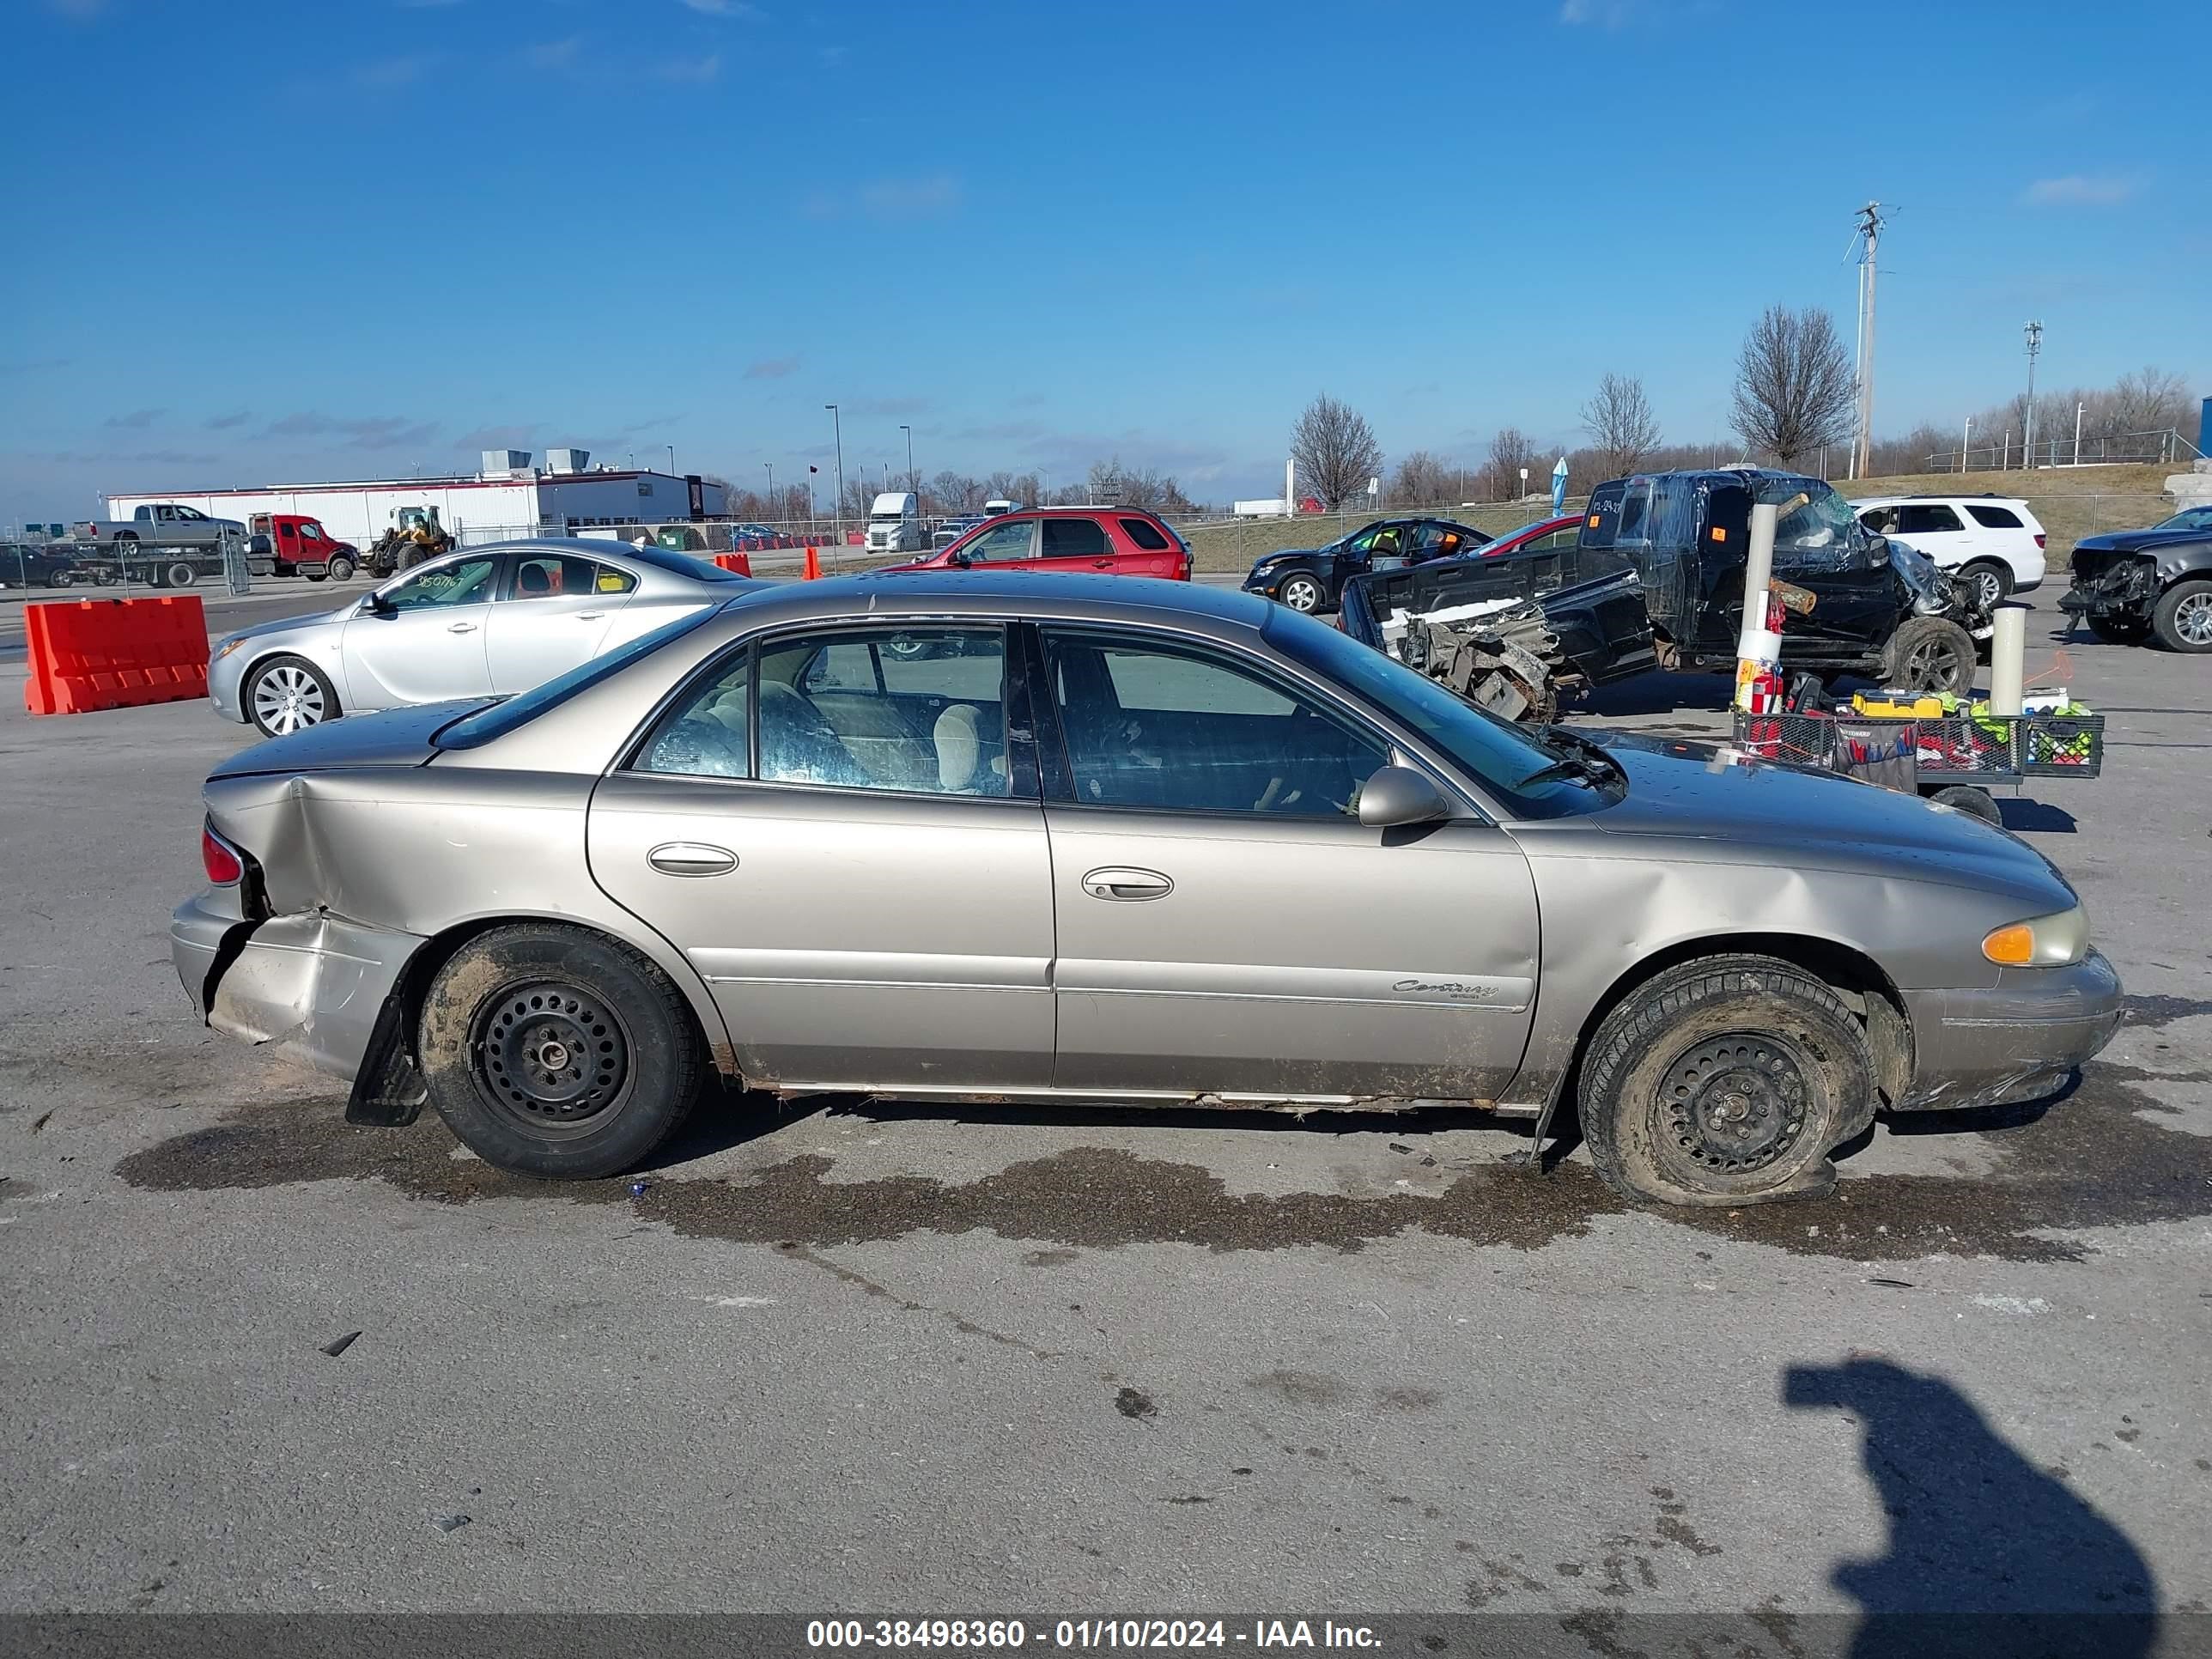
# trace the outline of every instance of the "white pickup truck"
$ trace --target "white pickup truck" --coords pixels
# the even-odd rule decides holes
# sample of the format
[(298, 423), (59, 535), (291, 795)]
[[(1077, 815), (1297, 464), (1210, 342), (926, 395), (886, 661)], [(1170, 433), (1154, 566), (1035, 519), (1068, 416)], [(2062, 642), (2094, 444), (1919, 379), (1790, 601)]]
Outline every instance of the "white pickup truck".
[(239, 521), (213, 518), (192, 507), (171, 503), (137, 506), (130, 520), (80, 521), (71, 528), (74, 540), (100, 544), (141, 542), (151, 546), (220, 548), (228, 538), (245, 537), (246, 526)]

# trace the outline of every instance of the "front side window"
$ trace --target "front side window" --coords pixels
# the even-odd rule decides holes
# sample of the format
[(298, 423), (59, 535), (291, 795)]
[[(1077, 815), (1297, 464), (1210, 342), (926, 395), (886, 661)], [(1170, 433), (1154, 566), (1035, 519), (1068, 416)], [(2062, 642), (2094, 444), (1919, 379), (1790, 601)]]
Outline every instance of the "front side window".
[(1034, 525), (1030, 521), (1024, 520), (997, 526), (980, 534), (962, 550), (963, 555), (976, 563), (1025, 560), (1033, 556)]
[(200, 522), (205, 521), (205, 515), (197, 510), (184, 507), (179, 507), (174, 509), (174, 517), (179, 520)]
[(1076, 800), (1085, 805), (1330, 818), (1353, 813), (1359, 786), (1389, 760), (1386, 744), (1295, 688), (1204, 647), (1077, 630), (1047, 629), (1046, 653)]
[[(319, 541), (324, 539), (320, 532), (313, 522), (302, 524), (297, 527), (297, 533), (301, 539), (307, 541)], [(288, 532), (291, 526), (287, 526)]]
[(1006, 748), (1004, 630), (998, 628), (924, 627), (842, 630), (780, 638), (761, 647), (756, 692), (758, 777), (763, 781), (954, 795), (1004, 797), (1010, 793)]
[(418, 570), (380, 595), (384, 606), (402, 611), (483, 602), (491, 599), (498, 560), (489, 557), (467, 559)]
[(1615, 540), (1621, 542), (1639, 542), (1649, 539), (1647, 526), (1650, 514), (1652, 487), (1649, 480), (1639, 479), (1630, 482), (1621, 500)]

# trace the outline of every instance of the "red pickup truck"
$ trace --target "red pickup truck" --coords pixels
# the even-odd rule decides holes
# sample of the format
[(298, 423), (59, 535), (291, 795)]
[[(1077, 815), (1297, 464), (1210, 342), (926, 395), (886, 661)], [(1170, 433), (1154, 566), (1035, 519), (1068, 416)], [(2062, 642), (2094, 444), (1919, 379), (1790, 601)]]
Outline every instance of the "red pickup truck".
[(886, 568), (893, 572), (968, 567), (1020, 569), (1049, 573), (1126, 574), (1178, 580), (1190, 580), (1193, 560), (1189, 548), (1172, 528), (1150, 512), (1137, 508), (1093, 506), (1020, 509), (987, 519), (944, 548), (917, 560)]

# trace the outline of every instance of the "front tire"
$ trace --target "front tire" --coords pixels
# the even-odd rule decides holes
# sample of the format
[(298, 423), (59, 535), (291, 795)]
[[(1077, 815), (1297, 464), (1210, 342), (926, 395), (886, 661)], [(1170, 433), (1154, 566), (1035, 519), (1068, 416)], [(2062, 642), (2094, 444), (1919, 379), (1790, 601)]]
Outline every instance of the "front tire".
[(1970, 599), (1981, 609), (1990, 610), (2009, 596), (2014, 585), (2012, 573), (2008, 568), (1999, 562), (1985, 561), (1970, 563), (1960, 572), (1958, 580), (1966, 586)]
[(1601, 1178), (1633, 1201), (1713, 1206), (1825, 1193), (1836, 1179), (1827, 1152), (1871, 1122), (1875, 1100), (1874, 1069), (1864, 1031), (1827, 984), (1780, 958), (1747, 955), (1705, 958), (1665, 971), (1632, 992), (1606, 1017), (1584, 1057), (1578, 1099), (1583, 1132)]
[(2193, 580), (2177, 583), (2161, 596), (2153, 611), (2150, 629), (2166, 649), (2185, 653), (2201, 653), (2212, 650), (2212, 580)]
[(1326, 599), (1325, 591), (1318, 580), (1310, 575), (1296, 574), (1285, 580), (1279, 591), (1279, 601), (1292, 611), (1310, 615), (1321, 611)]
[(344, 582), (351, 580), (356, 571), (356, 563), (350, 559), (342, 556), (331, 558), (327, 563), (326, 573), (330, 580), (336, 582)]
[(2148, 620), (2124, 615), (2093, 613), (2087, 616), (2087, 623), (2091, 632), (2100, 640), (2110, 643), (2134, 645), (2141, 643), (2149, 636), (2151, 626)]
[(337, 717), (340, 711), (335, 688), (324, 672), (307, 658), (283, 653), (257, 665), (246, 681), (241, 696), (246, 715), (265, 737), (279, 737), (306, 729)]
[(696, 1027), (680, 994), (651, 963), (627, 947), (596, 933), (551, 922), (502, 927), (467, 943), (443, 966), (429, 987), (418, 1025), (420, 1051), (430, 1100), (456, 1136), (484, 1159), (506, 1170), (544, 1178), (594, 1179), (620, 1174), (651, 1154), (683, 1123), (700, 1091), (705, 1070)]
[(1881, 664), (1885, 688), (1934, 693), (1950, 692), (1964, 696), (1971, 690), (1978, 663), (1973, 637), (1960, 624), (1941, 617), (1913, 617), (1897, 628), (1884, 651)]

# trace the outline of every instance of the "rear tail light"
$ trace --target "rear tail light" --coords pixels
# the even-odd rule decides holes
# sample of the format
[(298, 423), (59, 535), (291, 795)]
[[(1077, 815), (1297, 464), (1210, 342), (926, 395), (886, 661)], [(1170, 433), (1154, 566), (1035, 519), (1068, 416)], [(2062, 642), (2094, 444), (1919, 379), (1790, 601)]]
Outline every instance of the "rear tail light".
[(214, 831), (211, 824), (204, 824), (202, 847), (204, 868), (210, 882), (214, 885), (225, 886), (237, 884), (243, 878), (245, 869), (242, 855)]
[(2047, 545), (2047, 538), (2045, 533), (2037, 533), (2034, 537), (2035, 543), (2039, 550), (2045, 550)]

